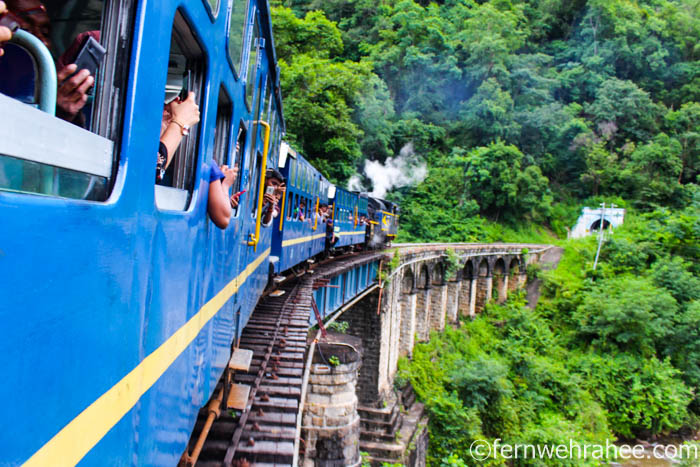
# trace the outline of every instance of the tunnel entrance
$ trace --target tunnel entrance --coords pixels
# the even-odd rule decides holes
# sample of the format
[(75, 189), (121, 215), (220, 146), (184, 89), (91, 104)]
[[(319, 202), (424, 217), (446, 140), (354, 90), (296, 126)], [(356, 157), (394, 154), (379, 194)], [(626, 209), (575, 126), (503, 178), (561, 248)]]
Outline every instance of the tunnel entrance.
[[(589, 228), (589, 231), (594, 232), (594, 231), (598, 231), (600, 228), (600, 219), (599, 219), (595, 221), (594, 221)], [(610, 222), (606, 219), (604, 219), (603, 222), (603, 230), (607, 230), (610, 226)]]

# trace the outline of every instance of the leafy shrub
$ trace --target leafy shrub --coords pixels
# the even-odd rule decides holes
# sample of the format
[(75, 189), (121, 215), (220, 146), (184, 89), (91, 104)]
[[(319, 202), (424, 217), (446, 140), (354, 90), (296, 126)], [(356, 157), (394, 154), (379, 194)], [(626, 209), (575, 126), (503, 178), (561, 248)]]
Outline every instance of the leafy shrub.
[(673, 367), (669, 360), (661, 361), (653, 357), (644, 359), (626, 353), (614, 354), (587, 353), (579, 356), (571, 361), (571, 369), (581, 374), (586, 387), (601, 403), (608, 412), (608, 420), (612, 429), (617, 433), (628, 438), (679, 429), (688, 419), (687, 407), (692, 399), (691, 390), (680, 380), (680, 371)]
[(655, 286), (649, 279), (630, 276), (622, 276), (603, 281), (590, 290), (577, 310), (574, 317), (579, 326), (581, 336), (592, 341), (596, 345), (603, 347), (616, 347), (623, 351), (638, 352), (647, 356), (655, 355), (658, 346), (673, 333), (674, 318), (678, 311), (677, 303), (668, 292)]

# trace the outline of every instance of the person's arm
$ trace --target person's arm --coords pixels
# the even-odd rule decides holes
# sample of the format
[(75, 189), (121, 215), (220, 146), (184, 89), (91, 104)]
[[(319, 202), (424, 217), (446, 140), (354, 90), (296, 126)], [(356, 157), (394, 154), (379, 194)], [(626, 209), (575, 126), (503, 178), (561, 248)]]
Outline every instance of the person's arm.
[(228, 226), (232, 212), (231, 203), (229, 197), (229, 191), (235, 180), (237, 173), (237, 169), (231, 169), (226, 166), (222, 166), (221, 170), (225, 178), (216, 180), (210, 182), (209, 189), (209, 195), (207, 209), (210, 217), (217, 227), (224, 229)]
[(263, 200), (266, 207), (263, 213), (262, 218), (262, 224), (266, 227), (270, 225), (272, 221), (275, 209), (276, 209), (276, 199), (273, 195), (269, 194), (265, 194)]
[(167, 160), (164, 168), (168, 167), (184, 135), (188, 134), (189, 128), (199, 122), (200, 116), (199, 108), (195, 100), (195, 93), (191, 91), (185, 101), (174, 101), (169, 104), (172, 117), (160, 139), (167, 149)]

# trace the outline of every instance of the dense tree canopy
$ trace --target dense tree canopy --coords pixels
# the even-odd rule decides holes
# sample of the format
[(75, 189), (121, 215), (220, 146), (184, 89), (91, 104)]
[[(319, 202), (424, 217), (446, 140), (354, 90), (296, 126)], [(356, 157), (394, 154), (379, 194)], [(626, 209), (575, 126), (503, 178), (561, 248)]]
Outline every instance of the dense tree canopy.
[[(429, 465), (473, 465), (467, 449), (473, 440), (501, 438), (506, 442), (546, 443), (597, 442), (616, 436), (626, 438), (651, 436), (700, 425), (700, 82), (700, 0), (276, 0), (273, 14), (289, 139), (335, 182), (342, 183), (361, 172), (365, 159), (382, 162), (409, 146), (427, 165), (427, 177), (415, 186), (396, 189), (386, 195), (401, 204), (400, 241), (453, 241), (540, 240), (531, 225), (544, 225), (562, 236), (584, 206), (610, 200), (628, 209), (624, 226), (604, 244), (597, 270), (591, 270), (596, 245), (594, 239), (568, 243), (566, 256), (557, 271), (545, 274), (543, 295), (536, 311), (526, 310), (518, 299), (503, 306), (488, 306), (485, 314), (415, 348), (412, 362), (403, 362), (398, 381), (410, 379), (431, 414)], [(500, 459), (484, 465), (502, 465)]]
[[(363, 159), (383, 161), (408, 143), (433, 167), (424, 183), (431, 184), (430, 177), (443, 178), (456, 167), (472, 170), (454, 158), (480, 155), (479, 180), (454, 184), (454, 198), (468, 198), (478, 204), (477, 212), (489, 219), (543, 219), (553, 201), (599, 195), (623, 196), (634, 206), (645, 209), (661, 205), (680, 205), (688, 199), (686, 185), (696, 183), (700, 168), (700, 3), (693, 0), (489, 0), (399, 1), (337, 0), (280, 0), (274, 11), (274, 27), (283, 69), (283, 86), (290, 139), (330, 176), (341, 183), (363, 167)], [(520, 154), (517, 168), (510, 167), (508, 174), (499, 173), (501, 152), (493, 150), (493, 144), (511, 147)], [(406, 188), (390, 195), (409, 205), (419, 196), (423, 204), (439, 206), (441, 201)], [(536, 191), (521, 206), (512, 203), (530, 186)], [(442, 137), (418, 141), (432, 127), (443, 131)], [(405, 234), (414, 237), (423, 227), (408, 225)], [(478, 196), (474, 191), (474, 182), (480, 185)]]

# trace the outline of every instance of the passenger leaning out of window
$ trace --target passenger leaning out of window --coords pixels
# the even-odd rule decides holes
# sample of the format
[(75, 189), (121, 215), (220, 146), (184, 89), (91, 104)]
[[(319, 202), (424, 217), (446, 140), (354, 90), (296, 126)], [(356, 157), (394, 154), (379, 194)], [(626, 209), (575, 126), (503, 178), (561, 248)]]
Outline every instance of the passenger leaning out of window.
[(164, 106), (162, 117), (160, 140), (156, 170), (156, 183), (165, 185), (164, 180), (165, 172), (172, 161), (173, 156), (179, 145), (183, 137), (188, 134), (190, 127), (198, 123), (200, 119), (200, 113), (199, 108), (195, 100), (195, 92), (189, 92), (187, 99), (183, 101), (178, 97)]
[[(81, 126), (85, 124), (80, 112), (87, 103), (89, 89), (95, 84), (95, 79), (88, 70), (77, 70), (77, 65), (73, 63), (82, 47), (91, 35), (99, 42), (100, 36), (99, 31), (88, 31), (78, 35), (71, 46), (63, 53), (56, 64), (58, 85), (56, 103), (56, 116)], [(55, 50), (49, 38), (50, 28), (50, 20), (45, 7), (40, 0), (7, 0), (7, 7), (21, 28), (37, 37), (49, 50)]]
[(230, 200), (230, 189), (234, 184), (237, 178), (238, 172), (238, 167), (229, 168), (226, 164), (220, 168), (215, 161), (212, 161), (209, 176), (209, 195), (207, 209), (212, 222), (219, 228), (224, 229), (228, 227), (232, 213), (232, 208), (236, 206)]
[(272, 223), (273, 219), (279, 214), (278, 201), (284, 194), (286, 188), (284, 184), (285, 180), (284, 176), (278, 171), (274, 169), (269, 169), (266, 171), (265, 190), (263, 197), (262, 224), (265, 227), (269, 227)]

